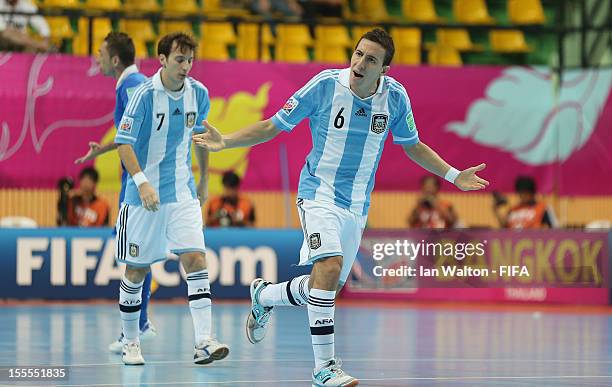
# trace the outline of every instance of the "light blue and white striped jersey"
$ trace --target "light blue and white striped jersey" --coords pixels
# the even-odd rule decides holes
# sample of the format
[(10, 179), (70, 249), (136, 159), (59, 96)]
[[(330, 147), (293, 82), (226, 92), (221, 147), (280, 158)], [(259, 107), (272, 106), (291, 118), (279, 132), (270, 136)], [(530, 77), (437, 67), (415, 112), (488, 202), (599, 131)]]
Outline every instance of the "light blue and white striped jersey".
[[(210, 102), (207, 87), (192, 78), (186, 78), (182, 92), (178, 95), (168, 94), (161, 81), (161, 68), (155, 75), (142, 83), (134, 92), (128, 103), (115, 137), (115, 143), (132, 145), (140, 166), (153, 187), (158, 192), (161, 204), (190, 200), (197, 197), (191, 162), (191, 135), (194, 130), (201, 132), (203, 128), (200, 123), (208, 116)], [(141, 206), (141, 202), (138, 190), (131, 176), (128, 176), (124, 203)]]
[(294, 94), (272, 118), (276, 127), (285, 131), (290, 131), (304, 118), (309, 117), (313, 147), (301, 172), (298, 193), (299, 198), (329, 202), (360, 215), (367, 215), (370, 204), (370, 195), (374, 186), (375, 175), (381, 156), (385, 140), (390, 130), (395, 144), (409, 145), (418, 143), (419, 139), (408, 95), (403, 86), (391, 77), (382, 76), (375, 94), (367, 98), (359, 98), (350, 89), (349, 82), (350, 68), (339, 70), (326, 70), (313, 77), (307, 84)]

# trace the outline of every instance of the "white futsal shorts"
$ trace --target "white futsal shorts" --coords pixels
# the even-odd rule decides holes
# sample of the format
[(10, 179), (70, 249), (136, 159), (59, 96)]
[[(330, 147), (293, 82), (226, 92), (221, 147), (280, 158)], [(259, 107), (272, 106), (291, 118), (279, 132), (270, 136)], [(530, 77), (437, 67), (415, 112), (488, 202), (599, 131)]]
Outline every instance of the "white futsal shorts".
[(178, 255), (189, 252), (205, 252), (205, 245), (203, 233), (203, 224), (199, 199), (159, 205), (159, 211), (148, 211), (140, 206), (128, 205), (123, 203), (120, 209), (116, 226), (116, 241), (115, 258), (118, 263), (124, 263), (138, 267), (147, 267), (157, 261), (165, 260), (169, 251)]
[(315, 200), (298, 199), (297, 204), (300, 220), (304, 234), (304, 241), (301, 248), (299, 265), (306, 265), (311, 264), (320, 259), (333, 256), (343, 256), (343, 264), (339, 281), (341, 285), (345, 283), (349, 275), (360, 245), (362, 234), (366, 224), (367, 216), (355, 214), (334, 204)]

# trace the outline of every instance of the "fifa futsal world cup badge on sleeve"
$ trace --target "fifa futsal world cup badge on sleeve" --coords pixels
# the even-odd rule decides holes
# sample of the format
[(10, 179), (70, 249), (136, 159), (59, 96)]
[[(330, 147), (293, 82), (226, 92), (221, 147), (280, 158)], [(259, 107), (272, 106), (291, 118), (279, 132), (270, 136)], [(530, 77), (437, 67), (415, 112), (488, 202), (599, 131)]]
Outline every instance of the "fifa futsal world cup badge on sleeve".
[(416, 126), (412, 112), (410, 112), (407, 117), (406, 120), (408, 126), (409, 132), (413, 132), (416, 130)]
[(382, 114), (374, 114), (372, 118), (372, 124), (371, 129), (373, 133), (379, 134), (383, 133), (386, 130), (387, 126), (388, 119), (388, 115)]
[(282, 109), (288, 116), (295, 108), (299, 103), (295, 98), (291, 97), (284, 105)]
[(196, 120), (196, 113), (194, 112), (189, 112), (187, 113), (186, 114), (186, 124), (187, 128), (192, 128), (195, 126)]
[(133, 118), (129, 117), (123, 117), (120, 124), (119, 130), (126, 132), (131, 132), (131, 131), (133, 124)]

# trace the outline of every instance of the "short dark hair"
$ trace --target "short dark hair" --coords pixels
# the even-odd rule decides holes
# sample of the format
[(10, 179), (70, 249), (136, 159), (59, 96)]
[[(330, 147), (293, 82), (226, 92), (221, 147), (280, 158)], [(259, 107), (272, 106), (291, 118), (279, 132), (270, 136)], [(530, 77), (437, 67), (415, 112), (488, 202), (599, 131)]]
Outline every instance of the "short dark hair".
[(241, 180), (239, 176), (234, 172), (232, 171), (228, 171), (223, 174), (222, 179), (222, 185), (225, 187), (234, 189), (239, 187), (240, 185)]
[(82, 169), (79, 175), (79, 179), (82, 179), (83, 177), (87, 177), (91, 178), (94, 182), (95, 183), (97, 183), (99, 179), (99, 175), (96, 169), (92, 167), (87, 167), (83, 169)]
[(173, 32), (162, 37), (158, 44), (157, 50), (159, 55), (163, 54), (168, 58), (172, 49), (173, 42), (177, 42), (177, 48), (182, 52), (186, 48), (191, 50), (195, 52), (197, 45), (193, 37), (186, 33), (182, 32)]
[(135, 47), (132, 39), (126, 33), (120, 32), (111, 32), (105, 37), (104, 41), (107, 43), (107, 47), (110, 57), (118, 56), (121, 63), (125, 68), (135, 63)]
[(532, 177), (526, 176), (518, 176), (515, 181), (515, 191), (518, 193), (523, 192), (527, 192), (533, 194), (535, 194), (537, 190), (536, 182), (535, 181)]
[(372, 41), (381, 45), (385, 50), (385, 54), (383, 62), (383, 65), (386, 66), (390, 65), (394, 55), (395, 50), (393, 40), (391, 36), (384, 30), (380, 28), (376, 28), (369, 31), (362, 35), (362, 36), (357, 43), (355, 50), (361, 41), (361, 40), (366, 39)]

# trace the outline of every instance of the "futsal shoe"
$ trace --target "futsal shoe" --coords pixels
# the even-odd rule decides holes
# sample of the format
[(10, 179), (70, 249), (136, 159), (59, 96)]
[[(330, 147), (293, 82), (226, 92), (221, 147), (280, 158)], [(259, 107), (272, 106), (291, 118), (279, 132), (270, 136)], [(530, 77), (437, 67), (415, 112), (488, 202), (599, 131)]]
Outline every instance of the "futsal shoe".
[(259, 343), (265, 336), (267, 330), (266, 326), (271, 316), (274, 307), (266, 307), (260, 304), (259, 299), (260, 292), (268, 285), (272, 283), (266, 282), (260, 278), (257, 279), (253, 280), (250, 286), (250, 292), (252, 303), (252, 308), (247, 318), (246, 327), (246, 334), (249, 341), (254, 344)]
[(357, 379), (345, 373), (341, 368), (341, 361), (338, 359), (332, 359), (324, 366), (318, 370), (313, 371), (312, 380), (312, 387), (351, 387), (356, 386), (360, 383)]
[(229, 347), (225, 344), (220, 344), (216, 339), (212, 338), (210, 339), (201, 341), (194, 349), (194, 363), (199, 364), (206, 364), (223, 359), (228, 356), (229, 352)]
[(144, 365), (144, 359), (142, 356), (140, 347), (139, 343), (127, 343), (123, 345), (122, 354), (122, 359), (125, 365)]
[[(154, 338), (156, 335), (156, 329), (150, 320), (148, 320), (140, 331), (140, 340), (146, 340)], [(123, 346), (124, 344), (123, 339), (124, 337), (122, 332), (117, 340), (110, 344), (108, 348), (109, 352), (116, 354), (122, 354)]]

